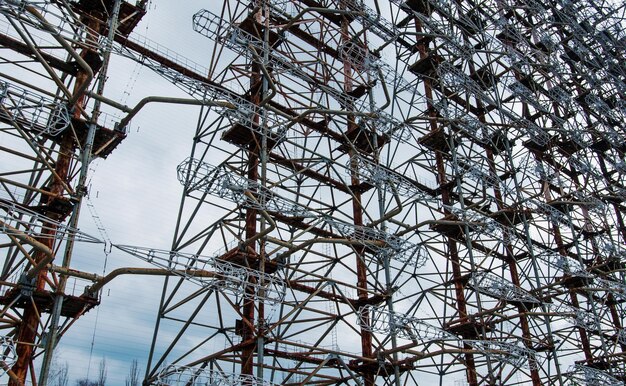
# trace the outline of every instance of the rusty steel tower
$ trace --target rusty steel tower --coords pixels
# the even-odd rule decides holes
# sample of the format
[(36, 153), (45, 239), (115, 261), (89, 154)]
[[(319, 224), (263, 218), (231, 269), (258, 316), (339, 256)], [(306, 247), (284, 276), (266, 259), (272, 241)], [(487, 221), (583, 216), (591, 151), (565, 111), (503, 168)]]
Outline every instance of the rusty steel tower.
[(104, 112), (103, 103), (113, 106), (108, 112), (130, 111), (103, 96), (112, 44), (128, 35), (144, 14), (143, 6), (119, 1), (40, 1), (2, 0), (0, 5), (2, 61), (0, 65), (0, 202), (0, 258), (2, 262), (0, 284), (1, 374), (6, 374), (10, 385), (45, 384), (53, 349), (60, 338), (77, 319), (99, 304), (99, 294), (77, 279), (98, 278), (71, 269), (74, 242), (104, 242), (77, 230), (77, 226), (82, 202), (87, 193), (86, 181), (89, 163), (96, 158), (106, 158), (126, 136), (123, 127), (116, 130), (114, 117)]
[(187, 273), (165, 281), (146, 381), (159, 383), (290, 384), (410, 385), (421, 384), (515, 385), (622, 384), (624, 377), (624, 230), (622, 201), (624, 197), (624, 7), (603, 2), (410, 0), (376, 1), (226, 1), (194, 14), (193, 29), (214, 43), (206, 82), (185, 78), (187, 90), (198, 97), (230, 102), (231, 108), (206, 109), (200, 117), (190, 156), (182, 158), (177, 172), (184, 191), (172, 252), (126, 248), (144, 259)]
[[(626, 6), (621, 2), (581, 0), (233, 0), (209, 2), (192, 16), (193, 30), (207, 39), (206, 63), (199, 64), (131, 32), (143, 14), (143, 7), (122, 2), (0, 0), (0, 8), (14, 33), (0, 36), (13, 55), (23, 55), (47, 83), (47, 88), (0, 71), (3, 133), (16, 144), (0, 148), (4, 155), (22, 159), (1, 173), (3, 216), (2, 322), (15, 330), (0, 340), (5, 358), (17, 361), (9, 373), (14, 384), (22, 383), (41, 335), (41, 313), (71, 321), (98, 303), (97, 291), (106, 280), (102, 278), (83, 296), (64, 295), (64, 275), (92, 278), (68, 269), (74, 239), (92, 240), (74, 229), (82, 194), (81, 168), (93, 156), (105, 156), (122, 137), (127, 123), (143, 104), (131, 110), (89, 90), (111, 53), (136, 61), (158, 73), (189, 94), (192, 99), (150, 98), (143, 100), (203, 105), (189, 154), (181, 155), (176, 174), (183, 190), (171, 250), (125, 245), (113, 246), (155, 265), (164, 278), (144, 382), (148, 385), (560, 385), (623, 385), (626, 380), (626, 229), (624, 221), (626, 190)], [(113, 131), (98, 124), (99, 102), (129, 113)], [(50, 36), (42, 48), (29, 34), (35, 30)], [(61, 35), (53, 32), (52, 15), (64, 21)], [(48, 53), (50, 42), (57, 44), (63, 58)], [(17, 58), (2, 65), (27, 69)], [(42, 17), (41, 4), (59, 11)]]

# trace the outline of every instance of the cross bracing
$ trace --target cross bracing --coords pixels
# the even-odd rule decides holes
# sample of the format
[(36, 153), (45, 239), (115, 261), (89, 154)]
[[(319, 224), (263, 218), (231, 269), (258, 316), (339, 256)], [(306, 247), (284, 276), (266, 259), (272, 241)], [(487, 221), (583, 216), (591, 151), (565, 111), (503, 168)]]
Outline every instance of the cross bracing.
[[(11, 27), (2, 40), (20, 55), (28, 54), (49, 80), (49, 91), (7, 79), (0, 82), (2, 132), (24, 141), (25, 150), (5, 152), (25, 162), (36, 160), (36, 167), (8, 172), (2, 208), (15, 225), (2, 227), (8, 245), (4, 279), (15, 280), (15, 288), (30, 286), (14, 274), (20, 271), (39, 273), (38, 263), (57, 254), (55, 244), (44, 248), (26, 238), (81, 240), (73, 224), (65, 224), (81, 195), (70, 182), (79, 174), (84, 142), (57, 139), (80, 119), (106, 131), (99, 114), (77, 106), (86, 90), (78, 83), (73, 89), (53, 71), (72, 71), (62, 56), (46, 53), (29, 34), (42, 32), (62, 50), (115, 54), (151, 69), (204, 105), (188, 154), (181, 154), (177, 172), (183, 193), (171, 251), (125, 246), (117, 247), (157, 266), (165, 277), (145, 383), (150, 384), (338, 384), (363, 385), (452, 384), (460, 379), (468, 385), (619, 384), (624, 383), (624, 228), (625, 55), (624, 4), (601, 1), (464, 1), (232, 0), (194, 12), (193, 27), (214, 49), (202, 65), (122, 27), (107, 36), (106, 29), (78, 17), (84, 2), (3, 1), (0, 9)], [(74, 168), (59, 172), (60, 145), (76, 150)], [(42, 196), (51, 197), (37, 216), (16, 208), (31, 208)], [(83, 76), (95, 77), (91, 64), (82, 67)], [(102, 143), (124, 134), (111, 129)], [(28, 249), (37, 247), (42, 257), (31, 257)], [(193, 348), (183, 347), (187, 340), (199, 342)], [(51, 275), (69, 271), (53, 267)], [(20, 341), (16, 339), (19, 369)]]

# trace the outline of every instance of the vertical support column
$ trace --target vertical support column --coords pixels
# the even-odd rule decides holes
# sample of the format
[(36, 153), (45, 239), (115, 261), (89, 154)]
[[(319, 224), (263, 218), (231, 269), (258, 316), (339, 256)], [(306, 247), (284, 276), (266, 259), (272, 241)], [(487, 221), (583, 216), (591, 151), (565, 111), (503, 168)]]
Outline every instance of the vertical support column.
[[(32, 362), (39, 326), (41, 310), (38, 310), (35, 302), (31, 301), (25, 307), (23, 318), (17, 333), (17, 351), (18, 359), (12, 370), (23, 384), (30, 368), (32, 372)], [(50, 205), (55, 198), (63, 195), (65, 186), (70, 182), (70, 172), (73, 156), (76, 146), (73, 135), (68, 131), (60, 141), (59, 152), (55, 167), (55, 171), (58, 178), (54, 179), (49, 187), (51, 195), (47, 196), (43, 205)], [(52, 224), (43, 224), (49, 231), (39, 240), (51, 250), (54, 250), (54, 245), (56, 226)], [(84, 70), (79, 70), (76, 76), (73, 93), (79, 91), (84, 83), (88, 81), (89, 76)], [(73, 110), (73, 117), (79, 119), (85, 106), (85, 95), (79, 95)], [(45, 269), (39, 272), (34, 284), (35, 290), (43, 290), (47, 273)], [(88, 22), (90, 31), (98, 31), (100, 26), (98, 22), (92, 20)], [(38, 262), (44, 258), (41, 252), (36, 252), (33, 258)], [(20, 386), (16, 379), (10, 379), (9, 386)], [(80, 55), (84, 56), (94, 52), (87, 49)], [(31, 373), (33, 383), (36, 383), (34, 373)], [(90, 34), (87, 39), (97, 40)]]
[[(457, 242), (449, 236), (441, 235), (446, 239), (445, 243), (448, 249), (447, 256), (451, 264), (456, 302), (456, 306), (460, 320), (467, 320), (468, 316), (467, 307), (467, 303), (464, 291), (464, 282), (458, 250)], [(450, 187), (446, 178), (444, 157), (440, 152), (435, 152), (435, 160), (437, 171), (437, 182), (441, 189), (442, 204), (446, 206), (451, 205)], [(463, 355), (465, 359), (464, 364), (466, 368), (466, 377), (470, 386), (478, 386), (478, 378), (475, 364), (474, 355), (470, 352), (474, 349), (468, 344), (463, 342), (463, 346), (466, 351)], [(433, 95), (433, 85), (431, 79), (424, 79), (424, 90), (428, 106), (428, 113), (431, 131), (435, 132), (438, 128), (436, 111), (432, 105)], [(420, 55), (420, 60), (428, 56), (428, 43), (418, 43), (418, 48)], [(419, 19), (415, 18), (418, 34), (422, 32), (421, 24)], [(446, 215), (451, 214), (449, 210), (444, 208), (443, 211)]]
[[(242, 309), (243, 322), (242, 320), (242, 340), (246, 345), (242, 348), (241, 359), (241, 375), (254, 376), (254, 358), (255, 348), (260, 351), (264, 348), (256, 347), (255, 338), (255, 305), (254, 296), (250, 296), (245, 300)], [(259, 181), (260, 154), (264, 149), (259, 147), (258, 141), (254, 140), (248, 145), (247, 158), (247, 178), (251, 181)], [(262, 74), (261, 68), (259, 63), (253, 62), (251, 66), (250, 88), (249, 92), (250, 96), (250, 101), (253, 105), (258, 106), (262, 99), (263, 88), (262, 85), (264, 80)], [(257, 232), (257, 219), (258, 211), (253, 208), (247, 208), (245, 216), (245, 239), (248, 240), (256, 236)], [(256, 257), (257, 249), (256, 244), (247, 245), (243, 252), (246, 257), (248, 266)], [(253, 117), (254, 124), (260, 126), (261, 122), (260, 112)], [(262, 17), (263, 7), (261, 6), (254, 17), (259, 21)], [(246, 292), (255, 291), (254, 286), (252, 285), (246, 288)], [(252, 6), (259, 1), (254, 0)], [(254, 256), (249, 259), (248, 256)]]
[[(253, 375), (254, 355), (255, 344), (250, 343), (254, 338), (254, 328), (255, 306), (254, 297), (250, 296), (248, 299), (244, 299), (243, 309), (242, 340), (249, 343), (242, 349), (241, 364), (241, 373), (244, 375)], [(252, 181), (258, 181), (259, 175), (258, 170), (259, 166), (258, 147), (254, 141), (249, 145), (247, 165), (247, 178)], [(245, 215), (245, 239), (247, 240), (256, 236), (257, 232), (257, 217), (258, 211), (253, 208), (247, 208)], [(257, 65), (253, 65), (254, 69), (251, 81), (251, 90), (255, 89), (261, 81), (261, 76)], [(255, 255), (256, 251), (256, 244), (247, 245), (243, 252), (245, 256)], [(251, 102), (256, 105), (261, 101), (258, 92), (251, 91)], [(245, 291), (254, 291), (254, 287), (250, 286)], [(254, 119), (256, 124), (260, 121), (258, 115)], [(250, 258), (247, 263), (251, 263)]]
[[(587, 362), (591, 361), (593, 357), (587, 331), (582, 327), (578, 327), (578, 331), (579, 331), (581, 348)], [(567, 254), (567, 250), (564, 244), (558, 224), (553, 221), (551, 226), (554, 239), (558, 249), (559, 254), (566, 256)], [(572, 306), (578, 309), (580, 305), (577, 294), (573, 290), (569, 290), (569, 296)], [(551, 199), (550, 190), (545, 188), (545, 198), (548, 203)], [(544, 162), (542, 160), (541, 154), (535, 152), (535, 156), (540, 162)]]
[[(16, 377), (9, 380), (9, 386), (21, 386), (25, 384), (29, 369), (31, 369), (35, 345), (39, 328), (40, 317), (39, 310), (36, 303), (31, 299), (25, 307), (23, 316), (17, 332), (16, 346), (17, 360), (12, 370)], [(42, 270), (34, 279), (34, 291), (43, 289), (47, 272), (46, 270)], [(51, 237), (47, 238), (43, 238), (39, 240), (41, 242), (52, 250), (54, 238)], [(40, 262), (45, 256), (40, 252), (36, 252), (34, 256), (35, 261)], [(52, 235), (54, 231), (53, 227), (47, 235)], [(34, 381), (35, 374), (31, 373), (32, 380)]]
[[(75, 194), (75, 204), (68, 224), (74, 228), (78, 228), (78, 222), (83, 198), (87, 193), (86, 183), (88, 174), (89, 166), (93, 156), (92, 152), (97, 128), (97, 122), (100, 111), (101, 102), (96, 99), (92, 113), (92, 119), (81, 155), (81, 167)], [(50, 368), (54, 354), (54, 350), (58, 341), (58, 330), (65, 294), (65, 287), (68, 279), (67, 275), (61, 275), (52, 309), (44, 355), (39, 380), (39, 386), (47, 386)], [(107, 78), (107, 72), (111, 51), (111, 45), (117, 32), (119, 14), (122, 0), (115, 0), (111, 17), (108, 25), (109, 29), (102, 67), (98, 77), (97, 94), (102, 96)], [(65, 248), (62, 266), (69, 269), (72, 256), (75, 239), (70, 237)], [(97, 37), (90, 35), (89, 38), (95, 41)], [(96, 28), (100, 27), (96, 24)]]
[[(365, 263), (365, 246), (357, 246), (353, 249), (356, 251), (355, 257), (356, 263), (357, 283), (358, 291), (357, 289), (358, 300), (363, 302), (367, 300), (368, 296), (368, 278), (367, 267)], [(353, 191), (352, 208), (353, 222), (355, 226), (363, 226), (363, 211), (361, 203), (361, 191)], [(373, 354), (372, 347), (372, 333), (361, 327), (361, 351), (364, 358), (371, 358)], [(349, 58), (345, 57), (343, 60), (344, 82), (344, 92), (349, 93), (352, 89), (352, 70)], [(341, 17), (341, 40), (343, 44), (351, 42), (352, 38), (350, 31), (350, 22), (345, 13)], [(354, 156), (356, 151), (351, 149), (347, 152), (351, 159), (351, 182), (352, 186), (359, 186), (358, 168)], [(374, 386), (375, 382), (374, 375), (368, 372), (363, 377), (365, 386)], [(358, 130), (354, 116), (348, 116), (348, 123), (347, 132), (354, 130)], [(363, 323), (369, 326), (369, 316), (368, 312), (364, 310), (360, 316)], [(345, 1), (340, 1), (340, 9), (344, 10), (347, 9)], [(355, 106), (350, 106), (345, 109), (353, 108)]]
[[(532, 336), (530, 330), (528, 317), (526, 314), (528, 311), (524, 305), (520, 303), (517, 306), (520, 322), (520, 326), (522, 331), (523, 343), (526, 347), (532, 350)], [(511, 281), (515, 286), (520, 287), (521, 285), (518, 269), (512, 248), (508, 243), (505, 247), (506, 253), (506, 263), (509, 269), (511, 277)], [(489, 147), (485, 145), (485, 150), (489, 168), (489, 172), (494, 176), (497, 176), (497, 171), (495, 165), (495, 159), (493, 150)], [(498, 210), (503, 210), (505, 207), (500, 186), (493, 186), (493, 196)], [(530, 373), (533, 386), (541, 386), (541, 380), (537, 368), (537, 364), (533, 363), (530, 367)], [(479, 122), (486, 123), (484, 112), (485, 108), (484, 104), (480, 99), (476, 98), (477, 110), (481, 112), (478, 116)], [(476, 75), (476, 71), (474, 63), (471, 60), (468, 65), (470, 72), (470, 76)], [(529, 361), (537, 361), (533, 358), (528, 358)]]

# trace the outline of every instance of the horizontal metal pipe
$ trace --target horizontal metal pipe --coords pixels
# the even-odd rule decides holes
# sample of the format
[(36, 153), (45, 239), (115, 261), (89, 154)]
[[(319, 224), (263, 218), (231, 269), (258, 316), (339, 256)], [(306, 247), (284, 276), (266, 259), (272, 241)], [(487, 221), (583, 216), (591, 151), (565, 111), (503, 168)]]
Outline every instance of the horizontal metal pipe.
[(96, 274), (84, 272), (58, 266), (53, 266), (48, 269), (54, 272), (73, 277), (75, 277), (92, 281), (97, 283), (87, 289), (90, 293), (97, 293), (107, 284), (117, 277), (123, 275), (139, 275), (162, 276), (174, 276), (187, 275), (197, 277), (214, 277), (218, 275), (217, 273), (204, 270), (169, 270), (161, 268), (146, 268), (126, 267), (115, 269), (105, 276), (101, 276)]
[(192, 105), (211, 106), (222, 107), (231, 109), (235, 109), (237, 107), (228, 101), (215, 101), (199, 100), (191, 98), (179, 98), (156, 96), (150, 96), (140, 100), (136, 106), (129, 111), (128, 115), (121, 120), (116, 126), (116, 130), (123, 131), (133, 117), (148, 103), (158, 103), (177, 104)]

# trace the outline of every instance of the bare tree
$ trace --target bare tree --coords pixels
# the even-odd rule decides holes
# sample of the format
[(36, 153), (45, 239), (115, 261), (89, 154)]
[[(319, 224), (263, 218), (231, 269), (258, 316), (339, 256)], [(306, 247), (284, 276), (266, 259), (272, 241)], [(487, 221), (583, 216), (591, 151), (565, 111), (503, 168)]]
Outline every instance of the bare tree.
[(138, 363), (136, 359), (134, 359), (131, 364), (129, 374), (126, 378), (125, 386), (139, 386), (140, 382), (139, 377), (140, 377)]
[(83, 378), (76, 381), (76, 386), (105, 386), (107, 375), (106, 359), (104, 358), (99, 362), (98, 378), (96, 381), (92, 381), (88, 378)]
[(98, 386), (98, 383), (94, 381), (90, 381), (88, 378), (84, 378), (76, 381), (76, 386)]
[(52, 386), (68, 386), (69, 382), (69, 365), (66, 361), (62, 366), (55, 362), (53, 362), (50, 372), (48, 384)]
[(98, 375), (98, 379), (96, 383), (97, 386), (105, 386), (107, 376), (106, 359), (104, 358), (100, 361)]

